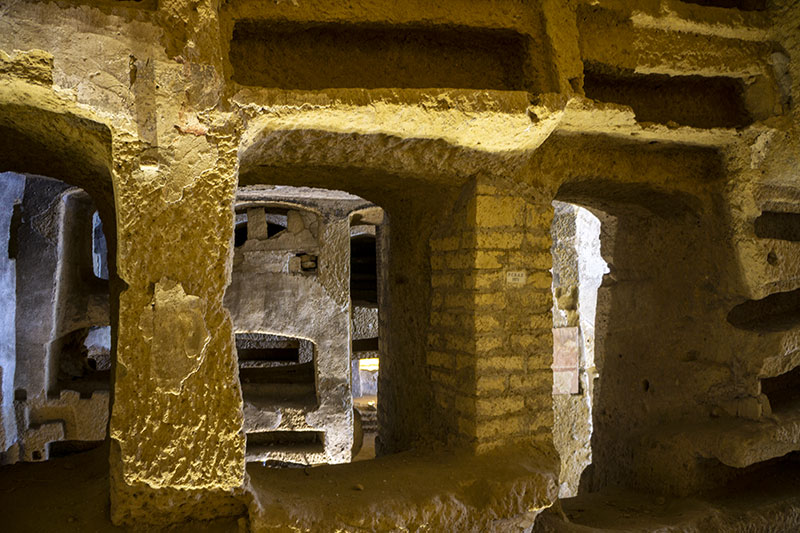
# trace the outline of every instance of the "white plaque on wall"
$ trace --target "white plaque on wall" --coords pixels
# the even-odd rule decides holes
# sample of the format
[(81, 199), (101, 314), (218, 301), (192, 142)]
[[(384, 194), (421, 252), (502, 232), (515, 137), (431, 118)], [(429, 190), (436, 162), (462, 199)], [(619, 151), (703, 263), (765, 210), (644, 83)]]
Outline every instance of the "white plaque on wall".
[(506, 271), (506, 284), (510, 286), (521, 287), (525, 285), (527, 279), (527, 275), (525, 271)]

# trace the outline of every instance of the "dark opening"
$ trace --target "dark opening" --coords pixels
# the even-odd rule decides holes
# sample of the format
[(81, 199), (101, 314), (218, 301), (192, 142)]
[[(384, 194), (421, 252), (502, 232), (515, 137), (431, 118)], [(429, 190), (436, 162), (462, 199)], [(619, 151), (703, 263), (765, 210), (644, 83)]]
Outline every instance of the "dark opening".
[(265, 432), (255, 432), (247, 434), (246, 450), (248, 455), (258, 455), (260, 451), (267, 452), (276, 451), (284, 448), (293, 452), (320, 453), (324, 452), (324, 432), (318, 431), (267, 431)]
[(284, 220), (282, 224), (273, 222), (268, 220), (268, 238), (275, 236), (286, 229), (285, 214), (284, 216)]
[(240, 378), (243, 386), (250, 385), (267, 385), (265, 392), (272, 392), (282, 389), (274, 385), (292, 385), (301, 386), (310, 385), (313, 392), (314, 378), (314, 367), (313, 363), (302, 363), (302, 364), (279, 366), (265, 367), (248, 367), (240, 368)]
[(282, 401), (307, 405), (317, 405), (315, 368), (314, 357), (315, 348), (312, 342), (304, 339), (257, 333), (236, 334), (236, 342), (239, 364), (239, 373), (243, 394), (246, 400), (252, 403), (269, 405)]
[(376, 336), (375, 338), (358, 339), (352, 340), (352, 349), (354, 353), (363, 352), (377, 352), (379, 348), (379, 340)]
[(234, 247), (240, 247), (245, 243), (247, 239), (247, 224), (246, 220), (237, 224), (236, 224), (234, 232)]
[(235, 23), (230, 50), (230, 60), (234, 70), (233, 80), (244, 85), (289, 89), (316, 90), (331, 88), (456, 88), (510, 90), (528, 90), (528, 84), (524, 74), (529, 58), (530, 38), (515, 31), (464, 27), (407, 27), (327, 23), (317, 24), (240, 20)]
[(110, 352), (105, 359), (98, 355), (86, 342), (92, 328), (81, 328), (62, 336), (53, 343), (54, 347), (53, 353), (58, 353), (58, 364), (56, 386), (56, 392), (63, 390), (73, 390), (79, 392), (81, 397), (88, 398), (96, 391), (109, 390), (110, 376)]
[[(287, 228), (287, 209), (271, 208), (267, 207), (265, 210), (265, 215), (267, 222), (267, 238), (272, 238)], [(245, 244), (249, 237), (248, 228), (248, 215), (246, 209), (239, 209), (236, 214), (236, 224), (234, 230), (234, 246), (237, 248)]]
[(238, 350), (239, 358), (239, 362), (250, 361), (290, 362), (299, 363), (299, 353), (297, 349), (287, 348), (268, 348), (264, 349), (244, 349)]
[(239, 363), (242, 367), (273, 366), (279, 364), (300, 362), (300, 340), (281, 336), (258, 334), (236, 334), (236, 345)]
[(113, 7), (118, 7), (148, 10), (152, 11), (158, 9), (159, 0), (95, 0), (91, 1), (83, 0), (69, 0), (75, 3), (81, 3), (88, 4), (96, 8), (104, 6)]
[(800, 324), (800, 289), (791, 291), (776, 293), (759, 300), (749, 300), (736, 306), (729, 312), (727, 319), (730, 324), (737, 328), (755, 331), (775, 332), (788, 330)]
[(52, 458), (62, 457), (91, 450), (96, 448), (103, 444), (103, 441), (79, 441), (71, 440), (69, 441), (54, 441), (49, 444), (49, 457)]
[(727, 8), (734, 8), (745, 11), (762, 11), (766, 9), (766, 0), (682, 0), (686, 3), (689, 3), (704, 6)]
[(754, 224), (756, 236), (760, 238), (767, 238), (791, 241), (800, 241), (800, 214), (796, 213), (770, 212), (766, 211), (755, 220)]
[(779, 263), (779, 259), (777, 255), (774, 251), (770, 251), (767, 255), (767, 261), (769, 265), (775, 266)]
[(790, 410), (796, 407), (800, 407), (800, 366), (790, 371), (776, 377), (761, 379), (761, 390), (768, 398), (773, 412), (780, 412)]
[(638, 122), (672, 123), (700, 128), (735, 128), (750, 125), (753, 121), (745, 106), (742, 81), (725, 77), (673, 76), (654, 74), (636, 74), (632, 72), (612, 69), (601, 65), (586, 65), (584, 88), (587, 97), (595, 100), (629, 106), (633, 109)]
[(354, 304), (364, 304), (377, 305), (378, 299), (377, 272), (377, 255), (376, 238), (370, 235), (354, 236), (351, 240), (351, 278), (350, 282), (351, 296)]
[(354, 333), (351, 343), (352, 354), (351, 371), (351, 387), (355, 411), (356, 439), (354, 460), (367, 460), (375, 457), (375, 445), (378, 429), (378, 418), (377, 413), (380, 348), (378, 320), (378, 281), (379, 277), (378, 244), (378, 236), (382, 234), (384, 226), (374, 224), (376, 220), (384, 220), (382, 216), (370, 222), (365, 221), (364, 214), (355, 214), (351, 220), (351, 254), (350, 287), (353, 310), (352, 316)]

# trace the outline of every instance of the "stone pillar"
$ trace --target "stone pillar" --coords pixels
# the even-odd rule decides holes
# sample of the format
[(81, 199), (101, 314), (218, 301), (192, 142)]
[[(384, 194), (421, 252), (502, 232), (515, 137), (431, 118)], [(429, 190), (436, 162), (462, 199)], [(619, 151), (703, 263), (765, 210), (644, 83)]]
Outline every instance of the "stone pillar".
[[(195, 131), (162, 137), (171, 144), (157, 164), (141, 158), (121, 158), (117, 168), (118, 273), (127, 286), (120, 296), (115, 395), (111, 418), (111, 484), (112, 518), (115, 523), (178, 521), (190, 517), (200, 519), (242, 512), (242, 504), (233, 499), (232, 491), (243, 485), (245, 440), (242, 428), (242, 398), (238, 380), (231, 318), (221, 302), (230, 276), (236, 169), (235, 143), (229, 134)], [(116, 147), (129, 152), (136, 147)]]
[(432, 323), (428, 359), (437, 405), (451, 416), (458, 439), (479, 452), (513, 443), (538, 443), (547, 454), (552, 452), (552, 387), (551, 282), (550, 227), (552, 208), (548, 202), (536, 203), (526, 196), (509, 192), (482, 179), (465, 188), (450, 220), (431, 240), (432, 295)]

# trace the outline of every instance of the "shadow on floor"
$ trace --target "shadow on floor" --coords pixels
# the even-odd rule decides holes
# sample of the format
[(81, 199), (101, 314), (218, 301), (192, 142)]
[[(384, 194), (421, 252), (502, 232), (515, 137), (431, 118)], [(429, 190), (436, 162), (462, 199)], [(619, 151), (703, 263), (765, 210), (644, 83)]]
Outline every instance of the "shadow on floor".
[(0, 531), (12, 533), (96, 533), (136, 531), (182, 533), (237, 533), (239, 529), (236, 517), (208, 522), (189, 522), (160, 529), (149, 526), (141, 526), (134, 528), (116, 527), (110, 522), (109, 499), (108, 443), (95, 449), (38, 463), (21, 463), (0, 467)]

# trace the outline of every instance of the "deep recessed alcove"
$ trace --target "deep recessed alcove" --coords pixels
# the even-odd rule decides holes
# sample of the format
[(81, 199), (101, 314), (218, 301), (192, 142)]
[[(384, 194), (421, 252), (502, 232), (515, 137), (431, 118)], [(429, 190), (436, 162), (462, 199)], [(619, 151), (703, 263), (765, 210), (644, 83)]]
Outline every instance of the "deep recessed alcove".
[(136, 11), (157, 11), (160, 0), (63, 0), (63, 4), (77, 6), (83, 5), (97, 9), (107, 13), (118, 13), (122, 10), (133, 12)]
[(765, 211), (754, 221), (754, 229), (757, 237), (764, 238), (792, 241), (800, 241), (800, 214), (796, 213)]
[(708, 77), (692, 75), (671, 76), (660, 74), (640, 74), (618, 69), (612, 69), (596, 64), (588, 64), (585, 71), (584, 88), (587, 97), (600, 101), (629, 106), (633, 109), (637, 121), (679, 125), (700, 128), (736, 128), (750, 125), (753, 121), (745, 105), (743, 83), (739, 79), (723, 77)]
[(693, 4), (704, 6), (726, 8), (733, 8), (745, 11), (762, 11), (766, 9), (767, 0), (682, 0), (683, 2)]
[(285, 89), (316, 90), (332, 88), (450, 88), (512, 90), (525, 90), (532, 86), (527, 74), (531, 53), (531, 38), (513, 30), (449, 26), (401, 26), (337, 23), (300, 23), (241, 20), (235, 23), (229, 56), (233, 69), (233, 80), (243, 85)]
[[(324, 454), (324, 445), (325, 433), (320, 431), (266, 431), (264, 432), (254, 432), (247, 435), (247, 454), (254, 457), (267, 456), (271, 454), (288, 452), (294, 454)], [(282, 464), (280, 466), (291, 466)]]
[(766, 378), (761, 379), (761, 392), (766, 395), (769, 400), (770, 406), (773, 413), (782, 413), (788, 411), (794, 411), (800, 408), (800, 367), (796, 367), (788, 372), (774, 377)]
[(748, 300), (734, 307), (727, 315), (728, 322), (736, 328), (762, 332), (778, 332), (788, 330), (800, 325), (800, 289), (791, 291), (774, 293), (760, 300)]

